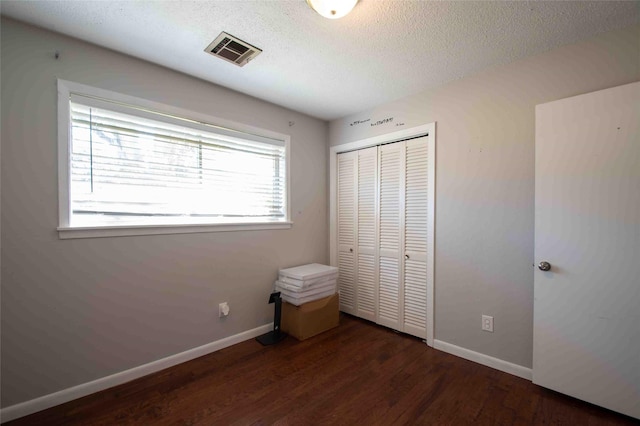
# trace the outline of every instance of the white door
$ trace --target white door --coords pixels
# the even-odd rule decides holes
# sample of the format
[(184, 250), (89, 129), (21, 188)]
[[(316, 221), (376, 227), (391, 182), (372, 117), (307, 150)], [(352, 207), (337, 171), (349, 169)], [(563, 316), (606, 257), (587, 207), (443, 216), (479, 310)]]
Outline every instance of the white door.
[(422, 338), (427, 338), (427, 263), (428, 223), (430, 203), (429, 194), (429, 166), (427, 136), (406, 141), (404, 153), (406, 159), (404, 226), (404, 256), (403, 295), (404, 299), (403, 332)]
[(340, 294), (340, 310), (347, 313), (356, 314), (357, 295), (355, 285), (357, 281), (355, 264), (356, 238), (357, 233), (356, 226), (357, 191), (357, 151), (337, 155), (337, 241), (338, 245), (337, 256), (337, 265), (339, 269), (338, 286)]
[(377, 236), (378, 224), (376, 212), (377, 208), (377, 146), (357, 151), (357, 173), (358, 177), (357, 210), (357, 243), (356, 258), (357, 266), (356, 270), (357, 282), (356, 288), (357, 296), (356, 316), (375, 322), (377, 309), (377, 260), (376, 256), (378, 245)]
[(379, 273), (378, 300), (378, 316), (377, 323), (401, 331), (403, 330), (403, 305), (404, 295), (401, 283), (404, 249), (404, 201), (405, 187), (404, 172), (405, 168), (404, 141), (380, 146), (378, 159), (380, 180), (379, 187)]
[[(640, 82), (536, 106), (535, 277), (533, 382), (546, 387), (636, 418), (640, 418)], [(548, 262), (551, 270), (545, 271), (538, 268), (539, 262)]]

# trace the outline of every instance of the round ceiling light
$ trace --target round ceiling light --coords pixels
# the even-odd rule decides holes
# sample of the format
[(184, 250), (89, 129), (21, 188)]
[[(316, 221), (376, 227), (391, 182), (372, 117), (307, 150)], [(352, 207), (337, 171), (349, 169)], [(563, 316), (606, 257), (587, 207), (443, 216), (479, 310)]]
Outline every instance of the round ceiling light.
[(345, 16), (353, 9), (358, 0), (307, 0), (308, 5), (322, 16), (331, 19), (337, 19)]

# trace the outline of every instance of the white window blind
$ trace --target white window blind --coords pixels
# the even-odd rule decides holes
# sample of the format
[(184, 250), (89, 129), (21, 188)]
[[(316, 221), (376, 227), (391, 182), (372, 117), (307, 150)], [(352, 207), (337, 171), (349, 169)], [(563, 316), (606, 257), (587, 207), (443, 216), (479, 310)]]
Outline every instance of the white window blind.
[(257, 223), (286, 222), (286, 150), (284, 141), (239, 132), (114, 102), (72, 94), (70, 98), (70, 147), (69, 178), (70, 226), (148, 225), (208, 223)]

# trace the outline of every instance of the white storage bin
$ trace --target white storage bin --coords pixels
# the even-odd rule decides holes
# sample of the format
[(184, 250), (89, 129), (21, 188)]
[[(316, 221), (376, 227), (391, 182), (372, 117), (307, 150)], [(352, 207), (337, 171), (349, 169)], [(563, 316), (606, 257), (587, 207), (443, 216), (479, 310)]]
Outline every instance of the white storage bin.
[(309, 280), (297, 280), (289, 277), (279, 276), (278, 280), (289, 288), (294, 289), (298, 289), (301, 291), (307, 288), (315, 287), (319, 287), (333, 283), (337, 283), (337, 277), (320, 277)]
[(282, 282), (301, 289), (324, 284), (329, 281), (338, 279), (338, 268), (330, 266), (318, 264), (309, 264), (291, 268), (283, 269), (279, 270), (279, 280)]
[(329, 296), (336, 294), (335, 290), (325, 290), (318, 294), (308, 296), (300, 297), (294, 293), (286, 293), (281, 290), (281, 296), (284, 301), (293, 305), (298, 306), (302, 305), (306, 303), (311, 302), (322, 299)]
[(320, 277), (326, 277), (334, 275), (337, 276), (338, 272), (338, 268), (326, 265), (316, 264), (314, 263), (286, 269), (282, 269), (279, 271), (280, 275), (299, 280), (308, 280)]
[(336, 292), (337, 283), (334, 279), (332, 282), (328, 282), (320, 286), (315, 286), (307, 288), (301, 289), (282, 282), (280, 281), (276, 281), (275, 284), (276, 291), (280, 291), (284, 294), (295, 295), (302, 297), (323, 293), (330, 291)]

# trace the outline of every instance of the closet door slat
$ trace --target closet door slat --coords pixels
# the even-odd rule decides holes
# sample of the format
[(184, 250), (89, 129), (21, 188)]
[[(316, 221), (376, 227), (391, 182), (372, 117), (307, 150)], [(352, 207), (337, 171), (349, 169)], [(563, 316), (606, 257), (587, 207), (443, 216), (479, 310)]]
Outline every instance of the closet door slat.
[(357, 220), (358, 224), (357, 245), (357, 316), (374, 321), (376, 316), (377, 282), (376, 260), (375, 255), (377, 247), (376, 222), (377, 160), (377, 146), (358, 151), (358, 165), (357, 169), (358, 179), (358, 201)]
[(337, 213), (338, 269), (339, 267), (338, 286), (340, 294), (340, 310), (347, 313), (356, 314), (357, 295), (356, 288), (357, 277), (355, 264), (356, 238), (357, 232), (356, 228), (357, 190), (357, 152), (352, 152), (337, 155), (337, 184), (338, 190)]
[(426, 338), (427, 286), (427, 245), (429, 197), (428, 190), (428, 151), (427, 138), (412, 139), (406, 142), (405, 200), (404, 259), (404, 279), (403, 283), (404, 291), (404, 308), (403, 331), (419, 337)]
[(398, 330), (402, 330), (402, 320), (400, 307), (401, 297), (401, 229), (403, 201), (402, 193), (403, 185), (403, 160), (402, 155), (404, 147), (403, 142), (379, 146), (379, 250), (379, 298), (377, 323)]

